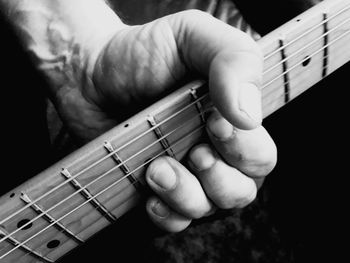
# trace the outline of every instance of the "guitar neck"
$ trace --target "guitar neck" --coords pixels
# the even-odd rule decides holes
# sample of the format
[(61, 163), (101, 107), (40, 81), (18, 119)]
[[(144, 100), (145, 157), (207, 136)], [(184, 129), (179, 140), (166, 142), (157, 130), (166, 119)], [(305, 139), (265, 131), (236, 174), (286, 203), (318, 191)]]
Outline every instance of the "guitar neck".
[[(101, 136), (0, 198), (0, 262), (53, 262), (113, 222), (139, 203), (145, 191), (144, 173), (147, 165), (160, 155), (169, 155), (181, 161), (188, 150), (203, 138), (206, 116), (212, 105), (208, 95), (206, 81), (196, 81), (185, 86)], [(262, 93), (263, 97), (263, 115), (266, 117), (292, 100), (319, 81), (350, 60), (350, 0), (326, 0), (297, 17), (264, 37), (258, 42), (264, 54), (264, 69)]]

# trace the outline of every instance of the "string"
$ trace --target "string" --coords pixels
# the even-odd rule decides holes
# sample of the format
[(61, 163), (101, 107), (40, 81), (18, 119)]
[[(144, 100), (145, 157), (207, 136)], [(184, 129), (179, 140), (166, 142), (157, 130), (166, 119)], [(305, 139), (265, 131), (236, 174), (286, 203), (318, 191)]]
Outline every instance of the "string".
[(178, 130), (184, 127), (185, 126), (194, 119), (200, 116), (210, 110), (210, 108), (204, 111), (201, 111), (201, 113), (195, 115), (171, 131), (167, 133), (147, 146), (141, 150), (131, 156), (122, 162), (118, 164), (108, 171), (99, 176), (90, 182), (80, 189), (76, 191), (59, 202), (52, 206), (44, 212), (38, 215), (19, 228), (14, 231), (3, 238), (4, 239), (5, 239), (13, 235), (23, 228), (24, 228), (28, 225), (33, 223), (36, 219), (41, 218), (44, 214), (49, 212), (72, 197), (84, 190), (91, 185), (101, 179), (105, 176), (117, 169), (142, 153), (149, 149), (153, 146), (157, 144), (162, 140), (163, 140)]
[(328, 17), (321, 22), (322, 23), (317, 24), (306, 31), (302, 34), (297, 37), (286, 44), (280, 47), (263, 58), (267, 59), (276, 54), (276, 53), (280, 53), (281, 51), (282, 50), (289, 46), (315, 30), (320, 26), (322, 26), (327, 23), (328, 23), (328, 21), (346, 11), (350, 8), (350, 5), (348, 5), (336, 13)]
[(321, 36), (315, 39), (301, 49), (299, 49), (296, 53), (295, 51), (292, 55), (288, 56), (265, 71), (264, 70), (263, 74), (266, 74), (277, 67), (282, 65), (284, 63), (291, 59), (293, 57), (300, 53), (315, 43), (317, 43), (320, 39), (322, 40), (328, 35), (332, 32), (337, 29), (350, 20), (350, 18), (348, 18), (338, 25), (330, 30), (326, 31), (328, 32), (321, 35)]
[[(103, 158), (105, 159), (99, 160), (101, 162), (106, 159), (114, 153), (111, 153), (107, 156)], [(147, 133), (156, 128), (156, 126), (151, 128)], [(7, 218), (0, 223), (2, 223), (8, 220), (9, 218)], [(70, 179), (72, 180), (79, 175), (78, 174), (74, 177)], [(38, 199), (40, 200), (42, 198), (46, 196), (42, 196)], [(38, 201), (39, 200), (34, 200), (33, 203)], [(126, 145), (125, 145), (120, 148), (122, 148), (126, 147)], [(5, 239), (6, 239), (6, 237), (2, 239), (1, 242)], [(117, 149), (115, 152), (120, 150), (121, 149)], [(90, 166), (86, 169), (90, 169), (91, 168)], [(286, 72), (281, 75), (281, 76), (285, 74), (286, 74)], [(12, 217), (15, 215), (13, 215), (9, 217), (11, 218)], [(332, 43), (336, 41), (332, 41), (330, 44)], [(93, 168), (95, 164), (93, 164), (92, 166)], [(46, 193), (47, 196), (50, 193)], [(32, 204), (30, 204), (26, 207), (28, 207)], [(326, 47), (325, 45), (325, 47), (320, 50), (322, 50)], [(158, 126), (162, 124), (160, 123), (159, 123)], [(57, 190), (55, 189), (50, 192)], [(66, 183), (69, 181), (67, 180), (65, 183)], [(22, 211), (26, 208), (21, 208), (23, 209)], [(85, 172), (85, 170), (82, 172), (81, 173)], [(196, 103), (198, 102), (195, 102), (192, 104)], [(346, 35), (348, 32), (347, 30)], [(162, 121), (165, 122), (166, 120)], [(21, 212), (20, 210), (18, 213)], [(329, 44), (327, 45), (328, 47), (329, 45)], [(289, 72), (291, 70), (290, 68)], [(273, 79), (272, 83), (274, 81)], [(266, 84), (265, 87), (267, 86)], [(96, 164), (97, 165), (99, 162)], [(25, 227), (24, 225), (23, 227)], [(58, 187), (57, 188), (58, 190)]]
[[(36, 203), (54, 191), (68, 183), (80, 175), (99, 164), (103, 161), (114, 155), (116, 153), (133, 143), (139, 139), (145, 136), (149, 133), (153, 131), (166, 122), (167, 122), (174, 118), (181, 113), (188, 109), (192, 106), (204, 99), (208, 96), (208, 94), (204, 94), (204, 95), (198, 98), (180, 110), (163, 120), (158, 123), (151, 128), (137, 136), (123, 145), (112, 152), (108, 153), (107, 155), (95, 162), (85, 168), (62, 183), (53, 188), (49, 191), (39, 197), (12, 214), (7, 217), (0, 222), (0, 225), (4, 224), (5, 222), (26, 209), (27, 208), (29, 208), (32, 204)], [(68, 170), (72, 165), (71, 163), (71, 165), (67, 167)], [(1, 242), (4, 240), (2, 239), (0, 241)]]
[[(313, 53), (291, 67), (289, 68), (281, 74), (276, 77), (267, 83), (263, 85), (262, 90), (266, 88), (270, 85), (275, 81), (279, 79), (283, 76), (287, 74), (292, 70), (299, 66), (300, 66), (300, 64), (306, 61), (313, 56), (327, 48), (329, 46), (345, 36), (350, 33), (350, 30), (347, 30), (335, 39), (332, 41), (323, 46), (322, 48), (317, 50)], [(270, 95), (270, 94), (275, 92), (277, 90), (273, 90), (268, 93), (263, 96), (265, 97)], [(325, 56), (328, 57), (330, 56)]]
[[(0, 259), (2, 259), (28, 242), (52, 226), (77, 210), (94, 199), (119, 183), (130, 176), (130, 174), (134, 173), (148, 164), (160, 156), (168, 151), (171, 147), (168, 147), (160, 152), (156, 155), (146, 161), (141, 165), (136, 168), (113, 183), (109, 185), (98, 193), (89, 198), (81, 204), (75, 208), (64, 215), (55, 220), (47, 226), (34, 234), (30, 237), (16, 245), (16, 246), (1, 256)], [(180, 139), (172, 145), (172, 147), (176, 146), (179, 143), (193, 134), (205, 127), (205, 123), (199, 126), (199, 127), (192, 131), (188, 134)], [(112, 169), (116, 168), (115, 167), (111, 169), (110, 168), (109, 173)], [(197, 117), (201, 115), (199, 114), (198, 113)]]

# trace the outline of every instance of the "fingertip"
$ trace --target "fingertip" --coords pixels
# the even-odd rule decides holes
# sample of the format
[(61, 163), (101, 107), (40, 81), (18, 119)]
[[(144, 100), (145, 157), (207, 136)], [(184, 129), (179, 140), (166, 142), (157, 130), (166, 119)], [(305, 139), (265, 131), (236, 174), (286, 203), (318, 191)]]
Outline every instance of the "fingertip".
[(178, 182), (178, 180), (177, 176), (175, 172), (170, 164), (168, 159), (163, 157), (159, 157), (151, 163), (147, 169), (146, 174), (146, 180), (148, 184), (152, 189), (158, 193), (161, 191), (169, 191), (173, 190), (176, 186)]

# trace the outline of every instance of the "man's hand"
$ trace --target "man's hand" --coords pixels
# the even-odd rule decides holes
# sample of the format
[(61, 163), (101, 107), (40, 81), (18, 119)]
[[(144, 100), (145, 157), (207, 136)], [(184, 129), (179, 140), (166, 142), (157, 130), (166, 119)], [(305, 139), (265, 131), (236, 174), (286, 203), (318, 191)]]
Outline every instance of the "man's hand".
[(24, 45), (34, 58), (38, 69), (42, 71), (50, 83), (50, 95), (62, 119), (73, 134), (84, 142), (90, 140), (116, 125), (120, 120), (128, 116), (172, 90), (199, 76), (209, 80), (209, 93), (216, 109), (209, 118), (207, 128), (211, 145), (201, 144), (191, 150), (187, 163), (182, 164), (168, 157), (161, 157), (152, 162), (146, 171), (146, 179), (155, 194), (147, 203), (147, 210), (151, 219), (160, 227), (169, 231), (180, 231), (186, 228), (194, 218), (199, 218), (213, 213), (216, 208), (226, 208), (243, 207), (253, 200), (263, 179), (273, 168), (276, 162), (276, 147), (262, 125), (260, 87), (262, 72), (262, 57), (256, 43), (244, 33), (202, 12), (196, 11), (187, 11), (168, 16), (141, 26), (127, 26), (100, 0), (27, 0), (0, 0), (1, 7), (17, 29)]
[(89, 101), (93, 102), (100, 110), (100, 116), (96, 125), (102, 120), (112, 126), (116, 121), (114, 113), (130, 113), (135, 109), (130, 105), (140, 105), (144, 101), (150, 101), (187, 80), (195, 74), (209, 79), (210, 95), (217, 109), (209, 118), (207, 128), (212, 145), (201, 144), (190, 151), (188, 163), (183, 165), (169, 157), (160, 157), (147, 168), (146, 179), (155, 194), (147, 203), (147, 210), (152, 220), (163, 229), (170, 231), (180, 231), (187, 227), (192, 219), (199, 218), (210, 214), (217, 208), (226, 208), (242, 207), (250, 203), (256, 196), (258, 186), (262, 180), (273, 168), (276, 162), (276, 147), (265, 129), (260, 125), (262, 120), (260, 90), (262, 63), (262, 57), (256, 43), (245, 34), (202, 12), (196, 11), (186, 11), (165, 17), (142, 26), (128, 27), (116, 33), (100, 54), (95, 67), (93, 78), (94, 86), (90, 86), (86, 93)]

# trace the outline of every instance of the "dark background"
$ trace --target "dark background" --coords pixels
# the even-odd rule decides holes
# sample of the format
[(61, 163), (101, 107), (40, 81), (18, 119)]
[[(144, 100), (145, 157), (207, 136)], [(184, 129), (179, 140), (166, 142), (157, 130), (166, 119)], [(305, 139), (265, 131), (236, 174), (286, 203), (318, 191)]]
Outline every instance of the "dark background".
[[(156, 229), (148, 220), (142, 207), (136, 209), (114, 226), (108, 228), (89, 242), (62, 260), (62, 263), (82, 261), (89, 262), (229, 262), (312, 262), (322, 260), (337, 262), (345, 251), (340, 244), (346, 243), (344, 215), (348, 206), (346, 202), (347, 176), (348, 151), (346, 144), (348, 101), (347, 94), (350, 65), (346, 65), (287, 105), (264, 120), (264, 124), (276, 142), (279, 152), (279, 160), (276, 168), (268, 177), (255, 202), (246, 208), (237, 210), (222, 211), (216, 215), (196, 222), (185, 231), (177, 234), (167, 234)], [(5, 193), (26, 178), (31, 177), (55, 160), (49, 153), (51, 149), (46, 123), (44, 82), (37, 74), (24, 54), (6, 24), (2, 20), (1, 25), (0, 87), (1, 95), (1, 149), (3, 153), (1, 160), (1, 193)], [(299, 13), (307, 1), (257, 1), (237, 1), (244, 14), (249, 6), (255, 6), (248, 16), (248, 20), (263, 34)], [(272, 9), (276, 5), (280, 9)]]

